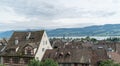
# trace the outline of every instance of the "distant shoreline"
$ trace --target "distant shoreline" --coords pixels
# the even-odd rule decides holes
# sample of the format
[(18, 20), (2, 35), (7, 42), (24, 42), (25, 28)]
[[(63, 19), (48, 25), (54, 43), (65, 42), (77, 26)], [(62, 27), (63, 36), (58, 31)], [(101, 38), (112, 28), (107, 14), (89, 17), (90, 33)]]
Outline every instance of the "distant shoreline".
[[(90, 38), (94, 38), (98, 40), (103, 40), (109, 38), (116, 38), (114, 37), (119, 38), (120, 38), (120, 36), (89, 36)], [(76, 37), (72, 36), (68, 36), (64, 37), (65, 38), (70, 38), (74, 39), (79, 38), (84, 38), (88, 36), (80, 36)], [(62, 36), (57, 36), (59, 37), (55, 36), (57, 37), (48, 37), (50, 38), (64, 38)]]

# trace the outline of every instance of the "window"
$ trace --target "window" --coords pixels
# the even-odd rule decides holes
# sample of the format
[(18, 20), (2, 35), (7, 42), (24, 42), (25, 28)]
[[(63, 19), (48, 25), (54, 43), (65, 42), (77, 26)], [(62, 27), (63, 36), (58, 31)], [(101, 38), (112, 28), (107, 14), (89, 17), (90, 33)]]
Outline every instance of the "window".
[(4, 59), (4, 63), (9, 63), (10, 59), (9, 57), (5, 57)]
[(43, 45), (47, 45), (48, 41), (47, 43), (47, 39), (46, 41), (43, 41)]
[(47, 46), (47, 49), (49, 49), (49, 46)]
[(19, 42), (18, 39), (15, 39), (15, 44), (16, 46)]
[(46, 46), (47, 44), (47, 39), (46, 41)]
[(46, 48), (42, 48), (42, 53), (45, 49)]
[(45, 41), (43, 41), (43, 45), (45, 45)]
[(74, 66), (78, 66), (79, 65), (75, 63)]
[(40, 58), (36, 57), (37, 60)]
[(71, 66), (71, 64), (66, 64), (68, 63), (64, 64), (60, 64), (63, 66)]
[(20, 58), (18, 57), (13, 57), (13, 59), (12, 57), (13, 63), (18, 64), (20, 60)]
[(27, 50), (27, 54), (30, 55), (31, 55), (31, 50)]
[(82, 66), (90, 66), (87, 64), (82, 64)]
[(32, 47), (28, 47), (30, 46), (26, 47), (25, 48), (25, 54), (29, 55), (33, 55), (34, 53), (34, 49), (33, 51)]
[(10, 54), (11, 53), (13, 53), (17, 50), (13, 48), (12, 48), (8, 50)]
[(25, 65), (26, 64), (28, 64), (31, 59), (32, 58), (24, 58)]
[(34, 37), (30, 37), (29, 39), (34, 39)]

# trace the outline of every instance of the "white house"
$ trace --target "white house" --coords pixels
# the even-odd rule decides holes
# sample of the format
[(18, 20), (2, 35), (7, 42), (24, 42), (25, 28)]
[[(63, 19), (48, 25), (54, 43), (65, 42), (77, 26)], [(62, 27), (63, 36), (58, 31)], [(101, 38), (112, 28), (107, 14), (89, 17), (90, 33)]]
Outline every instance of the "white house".
[(46, 33), (44, 30), (40, 30), (42, 31), (15, 31), (9, 40), (7, 45), (3, 51), (0, 55), (1, 57), (1, 61), (3, 64), (10, 65), (20, 66), (23, 65), (28, 64), (29, 61), (34, 58), (40, 60), (40, 62), (44, 54), (47, 49), (52, 49), (52, 48)]

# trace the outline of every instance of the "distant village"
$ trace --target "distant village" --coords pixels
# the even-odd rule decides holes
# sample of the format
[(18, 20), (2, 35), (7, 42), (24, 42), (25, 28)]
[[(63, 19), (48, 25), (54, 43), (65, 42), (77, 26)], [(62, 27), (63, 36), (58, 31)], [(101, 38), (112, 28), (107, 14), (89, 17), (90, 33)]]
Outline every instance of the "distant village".
[(1, 40), (0, 41), (0, 62), (1, 64), (5, 64), (7, 66), (25, 66), (29, 63), (31, 59), (38, 59), (39, 61), (43, 61), (46, 59), (52, 59), (58, 63), (59, 65), (60, 66), (99, 66), (100, 62), (104, 61), (105, 60), (112, 60), (116, 63), (120, 63), (120, 39), (118, 38), (110, 38), (102, 40), (98, 40), (94, 38), (91, 38), (88, 36), (84, 38), (74, 38), (74, 39), (67, 37), (69, 38), (65, 38), (64, 36), (61, 38), (48, 38), (46, 31), (42, 30), (38, 31), (15, 31), (12, 36), (8, 40), (4, 38)]

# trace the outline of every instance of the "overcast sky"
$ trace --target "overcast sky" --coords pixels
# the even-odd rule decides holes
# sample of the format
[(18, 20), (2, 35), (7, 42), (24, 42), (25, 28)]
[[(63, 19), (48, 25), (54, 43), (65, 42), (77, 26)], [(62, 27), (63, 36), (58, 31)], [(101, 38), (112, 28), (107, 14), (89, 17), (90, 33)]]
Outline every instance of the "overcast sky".
[(93, 25), (113, 24), (119, 24), (120, 22), (120, 0), (0, 0), (0, 31), (13, 30), (30, 29), (47, 29), (64, 28), (70, 28), (83, 27)]

